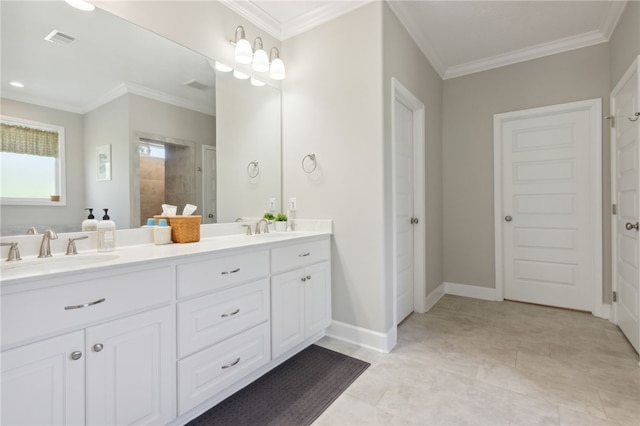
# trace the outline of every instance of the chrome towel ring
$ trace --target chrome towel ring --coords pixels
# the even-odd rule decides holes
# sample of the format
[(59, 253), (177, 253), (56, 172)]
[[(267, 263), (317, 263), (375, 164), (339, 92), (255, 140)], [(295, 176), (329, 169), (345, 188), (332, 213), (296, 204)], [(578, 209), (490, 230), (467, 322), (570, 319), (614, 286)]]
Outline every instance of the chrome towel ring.
[[(316, 169), (317, 167), (317, 163), (316, 156), (314, 153), (310, 153), (303, 157), (302, 162), (302, 168), (305, 173), (309, 174), (313, 173)], [(309, 159), (306, 163), (304, 161), (308, 159)]]
[(635, 122), (636, 120), (637, 122), (640, 117), (640, 112), (636, 112), (634, 116), (636, 118), (629, 118), (629, 121)]
[(250, 178), (256, 178), (259, 174), (260, 173), (258, 161), (250, 161), (247, 167), (247, 173)]

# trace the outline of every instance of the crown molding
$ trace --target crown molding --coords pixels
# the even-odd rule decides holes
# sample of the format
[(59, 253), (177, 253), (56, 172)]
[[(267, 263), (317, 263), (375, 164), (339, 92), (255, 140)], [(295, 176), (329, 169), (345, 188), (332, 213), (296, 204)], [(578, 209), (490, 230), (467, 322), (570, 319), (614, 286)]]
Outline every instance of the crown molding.
[(281, 41), (303, 33), (311, 29), (341, 16), (359, 8), (376, 0), (360, 0), (358, 1), (329, 2), (306, 13), (293, 20), (283, 23), (281, 32), (282, 36)]
[(110, 102), (127, 93), (127, 89), (124, 83), (120, 83), (113, 89), (107, 92), (99, 98), (85, 105), (82, 109), (82, 114), (84, 114), (94, 110)]
[(419, 23), (414, 19), (414, 15), (408, 9), (404, 2), (398, 1), (392, 1), (386, 0), (387, 4), (395, 14), (399, 20), (426, 58), (431, 64), (440, 77), (444, 79), (446, 68), (440, 59), (428, 38), (424, 34)]
[(39, 106), (68, 112), (82, 115), (85, 112), (83, 108), (80, 108), (75, 105), (71, 104), (56, 102), (48, 101), (38, 97), (21, 94), (13, 93), (4, 93), (3, 91), (2, 96), (3, 98)]
[(255, 25), (266, 32), (270, 35), (278, 40), (282, 41), (282, 26), (279, 21), (278, 21), (259, 7), (252, 1), (248, 0), (219, 0), (221, 4), (232, 10), (243, 18)]
[(134, 83), (124, 83), (127, 93), (138, 95), (144, 97), (164, 103), (187, 109), (209, 115), (215, 115), (215, 109), (201, 103), (188, 100), (175, 96)]
[(627, 4), (629, 0), (622, 0), (620, 1), (613, 1), (609, 2), (610, 8), (609, 12), (605, 18), (602, 25), (602, 32), (607, 39), (609, 40), (622, 15)]
[(444, 75), (443, 79), (449, 79), (505, 66), (572, 50), (607, 42), (608, 38), (600, 31), (595, 30), (586, 33), (518, 50), (478, 60), (465, 63), (447, 68)]

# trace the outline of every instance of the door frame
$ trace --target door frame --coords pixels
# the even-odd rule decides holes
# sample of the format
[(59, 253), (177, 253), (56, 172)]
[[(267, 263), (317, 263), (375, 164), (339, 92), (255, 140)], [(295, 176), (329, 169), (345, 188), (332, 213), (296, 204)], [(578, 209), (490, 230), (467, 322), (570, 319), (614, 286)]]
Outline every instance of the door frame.
[(593, 195), (593, 204), (591, 210), (591, 219), (595, 225), (592, 231), (594, 246), (592, 255), (594, 284), (592, 288), (592, 314), (599, 317), (603, 317), (603, 281), (602, 198), (602, 98), (596, 98), (587, 100), (547, 106), (503, 113), (494, 114), (494, 225), (495, 247), (495, 300), (500, 301), (504, 300), (504, 258), (503, 235), (503, 187), (502, 160), (503, 156), (501, 127), (504, 121), (531, 116), (542, 115), (579, 109), (589, 110), (591, 115), (590, 137), (591, 171), (589, 186)]
[[(612, 214), (611, 215), (611, 290), (619, 293), (617, 278), (617, 227), (617, 216)], [(637, 68), (640, 61), (639, 55), (632, 63), (610, 93), (610, 108), (611, 118), (615, 120), (615, 103), (614, 98), (629, 79), (633, 73), (637, 71), (638, 86), (640, 89), (640, 69)], [(610, 126), (610, 142), (611, 182), (611, 204), (615, 204), (616, 201), (615, 196), (617, 188), (616, 183), (617, 161), (615, 153), (616, 153), (617, 143), (614, 126)], [(617, 303), (611, 302), (611, 320), (614, 324), (618, 324), (618, 318)]]
[(426, 291), (425, 266), (425, 244), (426, 240), (425, 229), (426, 216), (425, 193), (425, 107), (423, 103), (395, 78), (392, 78), (391, 87), (392, 92), (391, 101), (391, 182), (392, 204), (392, 268), (393, 306), (392, 315), (394, 327), (396, 327), (397, 307), (397, 240), (396, 236), (397, 228), (396, 215), (397, 211), (395, 165), (396, 156), (395, 123), (396, 108), (395, 101), (400, 101), (412, 111), (413, 121), (413, 143), (414, 215), (419, 219), (414, 236), (414, 311), (423, 314), (426, 310), (425, 295)]
[[(209, 145), (203, 144), (202, 146), (200, 174), (200, 178), (202, 181), (202, 203), (203, 207), (202, 211), (203, 215), (203, 223), (217, 223), (217, 184), (214, 190), (214, 195), (216, 199), (216, 211), (214, 212), (214, 216), (215, 222), (208, 221), (208, 218), (205, 218), (206, 212), (205, 210), (209, 208), (208, 206), (210, 199), (211, 194), (207, 194), (206, 189), (207, 186), (206, 181), (208, 177), (209, 171), (208, 165), (205, 165), (206, 155), (206, 151), (212, 151), (216, 156), (216, 173), (217, 171), (217, 155), (216, 146)], [(216, 185), (217, 183), (217, 175), (216, 177)]]

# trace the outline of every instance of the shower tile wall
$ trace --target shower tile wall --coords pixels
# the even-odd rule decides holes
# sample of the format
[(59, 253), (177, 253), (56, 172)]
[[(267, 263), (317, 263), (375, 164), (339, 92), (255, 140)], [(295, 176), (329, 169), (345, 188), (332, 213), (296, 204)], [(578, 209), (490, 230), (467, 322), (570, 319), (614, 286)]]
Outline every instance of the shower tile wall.
[(177, 145), (169, 144), (165, 144), (165, 202), (178, 207), (177, 212), (181, 214), (186, 203), (196, 204), (195, 193), (195, 181), (194, 170), (195, 158), (193, 148)]
[(140, 156), (140, 187), (141, 225), (145, 225), (147, 219), (162, 212), (161, 206), (165, 201), (165, 163), (164, 159), (150, 157), (144, 156)]

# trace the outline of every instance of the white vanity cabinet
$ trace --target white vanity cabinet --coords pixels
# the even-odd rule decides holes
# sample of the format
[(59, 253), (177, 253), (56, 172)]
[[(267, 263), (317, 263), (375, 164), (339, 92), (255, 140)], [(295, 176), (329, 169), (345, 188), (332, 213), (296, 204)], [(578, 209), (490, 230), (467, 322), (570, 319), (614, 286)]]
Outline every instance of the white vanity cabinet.
[(274, 359), (284, 354), (329, 326), (331, 321), (330, 266), (330, 250), (328, 238), (317, 241), (305, 242), (273, 249), (271, 262), (272, 268), (272, 273), (297, 268), (271, 276), (272, 331), (272, 355)]
[(179, 300), (177, 306), (178, 344), (178, 411), (180, 415), (215, 396), (239, 380), (271, 361), (270, 352), (270, 324), (269, 249), (249, 250), (226, 256), (212, 256), (196, 261), (178, 265), (177, 270)]
[[(71, 283), (2, 294), (2, 347), (20, 345), (1, 353), (2, 424), (90, 424), (94, 425), (165, 424), (175, 418), (175, 334), (173, 308), (173, 283), (171, 266), (111, 275), (88, 273)], [(23, 341), (36, 341), (22, 345)]]

